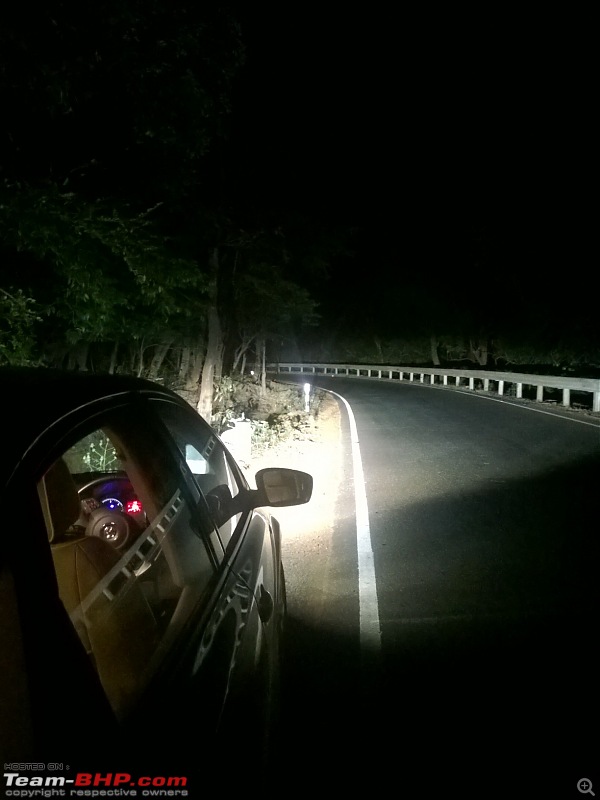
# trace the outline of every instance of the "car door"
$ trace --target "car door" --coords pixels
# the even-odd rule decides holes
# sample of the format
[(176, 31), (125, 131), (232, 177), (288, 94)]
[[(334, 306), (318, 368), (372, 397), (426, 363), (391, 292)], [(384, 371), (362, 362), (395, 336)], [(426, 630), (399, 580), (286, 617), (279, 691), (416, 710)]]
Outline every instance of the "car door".
[[(57, 593), (53, 605), (60, 608), (83, 657), (68, 662), (64, 649), (59, 654), (62, 672), (72, 671), (68, 685), (75, 687), (82, 668), (89, 669), (123, 734), (100, 737), (104, 756), (119, 742), (126, 741), (128, 757), (154, 761), (192, 743), (184, 723), (191, 712), (196, 723), (193, 740), (199, 745), (213, 740), (227, 693), (230, 666), (224, 657), (213, 661), (212, 670), (201, 667), (214, 640), (224, 641), (221, 630), (226, 615), (216, 607), (224, 591), (240, 596), (229, 600), (230, 607), (238, 609), (237, 620), (244, 618), (248, 588), (223, 587), (223, 553), (216, 530), (176, 457), (138, 396), (101, 408), (79, 409), (70, 423), (61, 419), (60, 443), (53, 440), (51, 431), (43, 438), (40, 473), (34, 489), (36, 500)], [(42, 657), (36, 643), (35, 652), (40, 664), (53, 660), (47, 638)], [(90, 707), (90, 730), (99, 724), (98, 710)], [(42, 588), (37, 581), (23, 590), (30, 598)], [(239, 641), (239, 623), (227, 632), (232, 642)], [(40, 625), (29, 637), (36, 642), (43, 632)], [(40, 617), (51, 604), (42, 601), (37, 612)], [(148, 747), (148, 735), (161, 746)], [(81, 720), (73, 718), (73, 728), (82, 727)], [(82, 711), (89, 705), (81, 693)], [(45, 694), (52, 695), (52, 687), (45, 686)], [(122, 536), (123, 522), (129, 532)], [(21, 571), (27, 584), (27, 569)]]
[[(2, 551), (11, 572), (2, 574), (5, 588), (13, 586), (20, 612), (22, 644), (28, 677), (21, 713), (32, 718), (31, 753), (58, 761), (91, 751), (96, 763), (105, 763), (112, 753), (148, 768), (174, 756), (190, 764), (204, 763), (201, 757), (229, 755), (224, 731), (246, 730), (244, 751), (254, 752), (263, 739), (263, 719), (270, 672), (264, 668), (271, 614), (259, 609), (260, 587), (272, 579), (272, 549), (267, 515), (238, 512), (218, 525), (176, 442), (154, 414), (155, 405), (134, 394), (82, 406), (41, 435), (13, 476), (11, 509), (19, 536), (8, 537), (9, 547)], [(207, 441), (226, 462), (239, 489), (244, 482), (222, 448), (194, 414), (184, 418), (190, 444), (202, 452)], [(125, 538), (119, 535), (124, 517), (129, 532)], [(64, 732), (56, 733), (59, 719)], [(16, 508), (22, 508), (18, 526)]]
[[(152, 402), (153, 411), (160, 417), (177, 449), (182, 471), (207, 508), (223, 549), (222, 568), (224, 578), (220, 596), (207, 635), (222, 637), (219, 647), (213, 647), (212, 659), (219, 652), (229, 665), (229, 676), (227, 688), (228, 704), (223, 711), (220, 727), (234, 730), (240, 719), (256, 735), (258, 747), (264, 746), (261, 737), (268, 739), (271, 716), (276, 707), (276, 689), (279, 665), (279, 637), (283, 620), (284, 604), (280, 552), (279, 531), (267, 510), (240, 510), (243, 506), (237, 499), (250, 489), (245, 477), (214, 431), (191, 409), (180, 404), (157, 400)], [(198, 654), (200, 662), (208, 657), (204, 643)], [(237, 634), (225, 644), (229, 628)], [(235, 620), (227, 621), (229, 615), (235, 613)]]

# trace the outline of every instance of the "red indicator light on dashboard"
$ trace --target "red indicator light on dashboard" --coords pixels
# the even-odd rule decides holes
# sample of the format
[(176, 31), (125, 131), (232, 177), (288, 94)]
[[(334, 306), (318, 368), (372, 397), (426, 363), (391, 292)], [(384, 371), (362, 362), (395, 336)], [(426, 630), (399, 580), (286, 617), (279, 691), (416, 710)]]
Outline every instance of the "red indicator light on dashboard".
[(140, 513), (142, 512), (142, 503), (138, 500), (127, 501), (126, 508), (126, 512), (131, 514)]

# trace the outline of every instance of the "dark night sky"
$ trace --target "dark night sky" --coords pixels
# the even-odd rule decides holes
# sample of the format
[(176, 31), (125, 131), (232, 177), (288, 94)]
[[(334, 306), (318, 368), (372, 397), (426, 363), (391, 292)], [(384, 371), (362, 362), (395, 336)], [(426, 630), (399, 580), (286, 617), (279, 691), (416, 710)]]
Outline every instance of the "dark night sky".
[(497, 9), (407, 8), (373, 2), (364, 8), (313, 2), (231, 2), (236, 6), (247, 50), (246, 62), (236, 78), (228, 141), (214, 145), (216, 172), (223, 168), (240, 209), (295, 212), (324, 223), (357, 228), (354, 259), (337, 262), (327, 290), (362, 300), (405, 290), (414, 281), (443, 297), (449, 287), (466, 298), (503, 303), (510, 317), (515, 296), (569, 308), (569, 315), (596, 313), (592, 266), (596, 248), (590, 248), (593, 214), (589, 196), (597, 191), (591, 176), (592, 130), (591, 53), (582, 34), (589, 22), (580, 18), (575, 28), (564, 15), (509, 13)]
[(241, 16), (249, 52), (234, 102), (234, 142), (239, 163), (240, 193), (247, 192), (254, 202), (295, 207), (313, 215), (363, 227), (366, 250), (389, 272), (386, 262), (447, 271), (464, 267), (474, 232), (485, 231), (488, 254), (495, 268), (518, 275), (521, 282), (537, 283), (540, 274), (554, 268), (569, 273), (575, 262), (582, 267), (588, 258), (583, 240), (592, 215), (583, 196), (587, 105), (581, 105), (582, 84), (572, 82), (583, 57), (558, 44), (553, 22), (496, 16), (442, 16), (440, 12), (399, 12), (397, 8), (328, 11), (326, 6), (303, 4), (253, 5)]

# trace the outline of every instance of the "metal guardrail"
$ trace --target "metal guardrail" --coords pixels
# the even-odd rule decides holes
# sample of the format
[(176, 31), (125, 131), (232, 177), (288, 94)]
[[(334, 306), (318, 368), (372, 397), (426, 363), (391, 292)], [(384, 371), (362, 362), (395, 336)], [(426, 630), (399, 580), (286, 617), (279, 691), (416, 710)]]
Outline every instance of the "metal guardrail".
[(390, 380), (426, 383), (426, 376), (428, 385), (437, 384), (447, 386), (452, 378), (455, 387), (459, 386), (473, 390), (481, 388), (485, 391), (492, 391), (501, 396), (505, 394), (507, 386), (515, 386), (516, 398), (523, 398), (523, 386), (536, 386), (536, 402), (544, 402), (546, 389), (559, 389), (562, 393), (562, 405), (567, 408), (571, 407), (571, 392), (591, 393), (592, 412), (600, 412), (600, 379), (556, 376), (464, 369), (448, 369), (440, 367), (429, 368), (380, 365), (318, 364), (279, 363), (268, 365), (267, 370), (278, 373), (319, 374), (329, 376), (363, 377)]

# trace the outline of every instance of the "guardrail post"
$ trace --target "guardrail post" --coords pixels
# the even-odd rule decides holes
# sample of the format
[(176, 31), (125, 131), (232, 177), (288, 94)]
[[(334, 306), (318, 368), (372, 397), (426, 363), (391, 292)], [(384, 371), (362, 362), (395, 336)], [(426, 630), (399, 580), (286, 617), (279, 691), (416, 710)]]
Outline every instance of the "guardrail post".
[(469, 389), (474, 390), (477, 381), (481, 381), (485, 392), (493, 391), (493, 387), (497, 385), (497, 393), (501, 398), (505, 393), (505, 383), (515, 387), (516, 398), (522, 399), (524, 386), (535, 388), (537, 402), (543, 403), (547, 389), (551, 388), (562, 392), (562, 405), (568, 409), (571, 404), (571, 393), (580, 391), (589, 393), (593, 413), (600, 414), (600, 379), (582, 378), (573, 378), (562, 376), (543, 376), (531, 374), (500, 373), (497, 377), (493, 372), (475, 371), (476, 378), (467, 371), (447, 369), (443, 367), (431, 369), (427, 368), (425, 373), (416, 369), (398, 367), (374, 366), (323, 365), (288, 363), (270, 363), (267, 369), (281, 373), (297, 373), (312, 372), (313, 374), (336, 375), (342, 374), (348, 377), (386, 377), (390, 380), (408, 380), (414, 383), (417, 379), (423, 384), (435, 385), (437, 381), (447, 387), (450, 377), (454, 378), (454, 384), (457, 388), (468, 383)]

